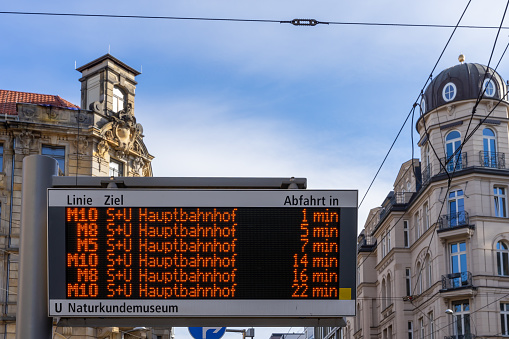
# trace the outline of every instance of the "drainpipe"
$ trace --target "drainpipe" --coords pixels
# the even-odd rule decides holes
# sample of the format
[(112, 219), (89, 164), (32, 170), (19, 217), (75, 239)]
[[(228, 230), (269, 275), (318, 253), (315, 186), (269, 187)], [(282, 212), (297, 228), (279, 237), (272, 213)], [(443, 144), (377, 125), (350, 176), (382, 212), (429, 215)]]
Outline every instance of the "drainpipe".
[(14, 182), (15, 161), (15, 146), (16, 144), (15, 139), (16, 141), (14, 134), (13, 136), (12, 159), (11, 174), (11, 179), (10, 210), (9, 224), (8, 241), (8, 246), (10, 249), (11, 245), (12, 225), (13, 205), (13, 196), (14, 190), (13, 192)]
[[(14, 181), (15, 159), (15, 137), (13, 134), (12, 158), (11, 174), (10, 197), (10, 205), (9, 220), (8, 243), (8, 248), (12, 247), (11, 246), (12, 222), (13, 208), (13, 191)], [(9, 285), (10, 271), (10, 253), (7, 253), (6, 268), (5, 296), (4, 315), (7, 316), (8, 312)], [(7, 322), (5, 322), (4, 331), (4, 339), (7, 339)]]

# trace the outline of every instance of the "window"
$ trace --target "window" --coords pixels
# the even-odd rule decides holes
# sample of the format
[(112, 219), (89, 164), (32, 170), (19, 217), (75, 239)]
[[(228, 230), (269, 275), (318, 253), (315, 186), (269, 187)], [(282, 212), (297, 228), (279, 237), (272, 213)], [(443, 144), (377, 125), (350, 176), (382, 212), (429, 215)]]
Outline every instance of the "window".
[(425, 113), (426, 111), (426, 103), (424, 97), (421, 100), (421, 106), (420, 104), (421, 111), (421, 115)]
[(421, 235), (421, 231), (420, 218), (419, 212), (417, 212), (414, 216), (414, 221), (416, 237), (416, 241)]
[(501, 334), (505, 336), (509, 336), (509, 303), (501, 303), (500, 306), (501, 327)]
[(496, 243), (497, 267), (497, 272), (499, 276), (509, 276), (509, 250), (508, 245), (504, 242), (500, 241)]
[(387, 239), (387, 253), (390, 252), (391, 248), (391, 231), (389, 230), (388, 229), (386, 237)]
[(452, 277), (452, 286), (455, 288), (460, 287), (468, 283), (467, 265), (466, 246), (466, 242), (460, 242), (458, 243), (454, 243), (450, 245), (450, 249), (451, 263), (450, 261), (451, 269), (451, 273), (458, 273), (458, 277)]
[(429, 181), (431, 177), (431, 167), (430, 154), (430, 150), (429, 146), (425, 146), (423, 153), (423, 167), (421, 175), (422, 177), (422, 183), (426, 185)]
[(59, 168), (59, 172), (61, 171), (62, 174), (65, 174), (65, 147), (61, 146), (56, 146), (42, 145), (42, 149), (41, 153), (42, 155), (46, 155), (53, 158), (58, 161)]
[(422, 318), (420, 318), (419, 321), (420, 330), (419, 331), (419, 337), (420, 339), (424, 339), (425, 335), (424, 319)]
[(483, 131), (483, 150), (481, 158), (481, 165), (485, 167), (497, 168), (501, 165), (505, 165), (505, 163), (499, 162), (496, 151), (496, 138), (495, 134), (493, 130), (489, 128), (485, 128)]
[(450, 191), (448, 198), (449, 218), (449, 227), (453, 227), (467, 224), (466, 215), (464, 209), (464, 197), (463, 190)]
[(443, 99), (447, 102), (448, 102), (454, 99), (456, 95), (456, 91), (457, 92), (455, 84), (451, 82), (448, 82), (444, 87), (442, 93)]
[(391, 284), (392, 286), (391, 277), (389, 273), (387, 277), (387, 282), (386, 286), (387, 290), (386, 294), (387, 300), (387, 305), (391, 305), (393, 303), (392, 301), (392, 297)]
[(124, 109), (125, 94), (123, 92), (119, 87), (115, 86), (113, 89), (113, 112), (117, 113), (118, 112)]
[(123, 176), (123, 163), (122, 163), (119, 161), (112, 159), (110, 159), (110, 176), (118, 177), (119, 176)]
[(3, 157), (4, 149), (3, 144), (0, 144), (0, 171), (3, 171)]
[(429, 254), (426, 258), (425, 262), (426, 276), (426, 288), (430, 288), (432, 285), (432, 269), (431, 262)]
[(495, 216), (498, 217), (507, 217), (506, 206), (506, 199), (505, 188), (499, 187), (494, 187), (494, 196)]
[(434, 339), (434, 323), (433, 312), (429, 312), (431, 313), (428, 313), (428, 317), (429, 321), (428, 325), (429, 329), (429, 337), (430, 339)]
[(382, 301), (382, 311), (386, 309), (387, 303), (386, 284), (386, 280), (384, 279), (383, 278), (381, 287)]
[(493, 97), (495, 93), (495, 86), (492, 80), (488, 79), (485, 79), (483, 85), (484, 94), (489, 97)]
[(406, 296), (411, 296), (412, 294), (411, 276), (411, 268), (406, 268), (405, 271), (405, 278), (406, 292)]
[(452, 131), (448, 133), (445, 139), (446, 141), (446, 170), (449, 172), (462, 169), (463, 168), (462, 157), (460, 151), (456, 151), (461, 147), (461, 134), (457, 131)]
[(423, 207), (423, 217), (424, 221), (423, 221), (425, 229), (427, 230), (430, 228), (430, 224), (429, 211), (428, 205), (426, 202)]
[(382, 233), (382, 258), (385, 257), (386, 253), (387, 253), (386, 242), (386, 237), (385, 233)]
[(408, 330), (408, 339), (413, 339), (413, 322), (411, 321), (409, 321), (407, 326)]
[(466, 337), (471, 334), (470, 323), (469, 301), (459, 301), (457, 302), (453, 302), (454, 319), (453, 320), (454, 324), (453, 325), (453, 331), (454, 331), (453, 335), (458, 338), (465, 336)]
[(417, 293), (420, 294), (421, 294), (423, 290), (422, 281), (421, 263), (419, 262), (416, 267), (417, 271), (416, 269), (417, 289)]
[(409, 247), (409, 243), (410, 241), (409, 237), (408, 220), (404, 220), (403, 223), (403, 228), (404, 234), (403, 232), (404, 240), (404, 247), (407, 248)]
[(360, 303), (358, 303), (357, 306), (357, 313), (356, 311), (357, 316), (355, 316), (355, 327), (354, 332), (358, 331), (361, 327), (361, 321), (360, 316), (361, 312), (360, 307)]

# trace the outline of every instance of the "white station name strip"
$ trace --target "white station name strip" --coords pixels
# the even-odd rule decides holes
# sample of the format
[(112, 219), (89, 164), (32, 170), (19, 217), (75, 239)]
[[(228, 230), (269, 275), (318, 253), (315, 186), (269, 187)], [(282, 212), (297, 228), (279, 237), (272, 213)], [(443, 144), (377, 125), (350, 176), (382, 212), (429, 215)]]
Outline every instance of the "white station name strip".
[(50, 316), (61, 317), (95, 317), (128, 316), (169, 317), (210, 317), (211, 315), (221, 317), (265, 317), (270, 316), (277, 317), (300, 316), (304, 314), (310, 314), (314, 316), (355, 315), (355, 300), (349, 300), (239, 300), (188, 300), (184, 301), (174, 300), (163, 301), (159, 300), (50, 300)]

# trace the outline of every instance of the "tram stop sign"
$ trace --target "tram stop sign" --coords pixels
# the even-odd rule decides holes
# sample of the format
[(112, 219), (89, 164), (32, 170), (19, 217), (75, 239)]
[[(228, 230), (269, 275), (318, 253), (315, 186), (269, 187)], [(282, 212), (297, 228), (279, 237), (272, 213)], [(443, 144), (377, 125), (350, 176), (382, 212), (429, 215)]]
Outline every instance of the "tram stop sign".
[(226, 327), (189, 327), (189, 331), (191, 335), (194, 339), (219, 339), (223, 336), (226, 331)]

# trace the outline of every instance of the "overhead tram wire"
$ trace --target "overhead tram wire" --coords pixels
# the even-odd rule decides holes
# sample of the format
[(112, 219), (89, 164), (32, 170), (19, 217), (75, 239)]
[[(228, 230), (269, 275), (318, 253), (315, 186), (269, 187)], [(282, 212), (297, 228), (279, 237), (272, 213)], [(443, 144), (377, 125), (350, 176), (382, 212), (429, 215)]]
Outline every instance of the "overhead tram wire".
[[(486, 89), (481, 88), (481, 90), (477, 97), (476, 102), (472, 110), (472, 113), (464, 140), (458, 148), (448, 159), (453, 159), (460, 152), (466, 143), (474, 134), (477, 130), (498, 106), (507, 95), (507, 93), (500, 98), (497, 103), (490, 111), (485, 118), (481, 120), (470, 134), (467, 134), (477, 107), (480, 103)], [(452, 172), (448, 179), (447, 186), (444, 198), (441, 203), (441, 207), (438, 215), (441, 216), (448, 194), (449, 193), (456, 170), (456, 166), (455, 165)], [(429, 243), (427, 247), (425, 257), (429, 252), (430, 247), (434, 236), (436, 227), (438, 226), (438, 220), (437, 218)], [(509, 45), (508, 43), (498, 62), (489, 80), (491, 80), (506, 52)], [(491, 62), (500, 30), (499, 30), (496, 37), (488, 63), (487, 70), (489, 69), (489, 65)], [(422, 273), (424, 269), (424, 265), (421, 266), (414, 289), (415, 291), (419, 282), (422, 277)], [(500, 26), (501, 26), (505, 18), (506, 13), (509, 6), (509, 2), (508, 0)], [(419, 306), (414, 305), (412, 299), (411, 302), (420, 312)]]
[[(469, 140), (475, 132), (489, 116), (498, 106), (505, 97), (507, 97), (507, 92), (497, 103), (485, 118), (481, 121), (479, 123), (474, 129), (471, 134), (467, 136), (461, 146)], [(450, 189), (456, 168), (454, 167), (451, 177), (449, 177), (447, 187), (444, 198), (441, 203), (441, 207), (440, 211), (437, 215), (441, 215), (444, 206), (447, 199), (447, 195)], [(425, 265), (421, 265), (421, 269), (419, 272), (414, 289), (414, 292), (417, 288), (417, 284), (422, 277), (421, 275)], [(436, 228), (438, 225), (438, 219), (434, 227), (430, 241), (427, 247), (427, 252), (429, 252), (429, 248), (435, 233)], [(410, 300), (411, 304), (419, 311), (428, 317), (420, 308), (420, 306), (414, 305), (413, 300)], [(505, 294), (502, 298), (495, 300), (497, 301), (506, 297), (509, 296), (509, 294)], [(443, 327), (436, 330), (436, 333), (446, 327)], [(492, 303), (490, 303), (482, 308), (489, 306), (488, 305)]]
[[(415, 104), (417, 104), (430, 80), (432, 79), (432, 74), (436, 69), (447, 48), (455, 33), (471, 2), (471, 0), (469, 0), (450, 36), (438, 58), (431, 72), (419, 94), (403, 125), (401, 129), (403, 128), (410, 115), (415, 108)], [(405, 214), (402, 214), (398, 220), (394, 224), (390, 229), (391, 232), (401, 220)], [(364, 259), (359, 265), (359, 266), (363, 264), (370, 256), (373, 251), (371, 251)], [(366, 196), (373, 182), (372, 182), (364, 196), (363, 201)], [(373, 249), (375, 249), (378, 247), (379, 243), (377, 243)], [(438, 157), (441, 167), (443, 165)], [(358, 208), (361, 206), (362, 202), (361, 200), (361, 204), (359, 204)], [(391, 148), (386, 156), (387, 157), (392, 147)], [(376, 177), (376, 174), (373, 180), (374, 181)], [(395, 141), (399, 135), (399, 132), (398, 134)], [(377, 173), (380, 171), (380, 167)], [(381, 166), (383, 165), (385, 158), (384, 161)], [(428, 137), (429, 140), (429, 134)]]
[[(0, 11), (0, 14), (9, 15), (22, 15), (45, 16), (77, 17), (100, 18), (135, 19), (164, 20), (204, 21), (212, 21), (256, 23), (277, 23), (281, 24), (285, 23), (297, 26), (335, 25), (342, 26), (367, 26), (390, 27), (423, 28), (450, 28), (481, 29), (500, 29), (497, 26), (479, 25), (458, 25), (436, 24), (422, 24), (400, 23), (366, 22), (330, 21), (321, 21), (313, 19), (273, 20), (275, 19), (252, 19), (230, 18), (196, 17), (165, 16), (143, 15), (102, 14), (86, 13), (70, 13), (48, 12), (7, 11)], [(509, 26), (505, 26), (500, 28), (509, 31)]]
[[(463, 147), (473, 134), (473, 133), (469, 135), (469, 130), (478, 105), (479, 105), (486, 90), (486, 88), (481, 87), (470, 117), (469, 122), (465, 134), (465, 139), (452, 155), (449, 157), (449, 161), (455, 158), (458, 153), (460, 154)], [(498, 39), (503, 22), (504, 22), (508, 7), (509, 7), (509, 1), (508, 1), (505, 8), (495, 39), (489, 59), (488, 64), (486, 70), (488, 71), (491, 63)], [(456, 166), (454, 166), (453, 170), (450, 176), (448, 176), (448, 180), (447, 187), (444, 198), (441, 205), (440, 211), (438, 215), (441, 215), (449, 192), (452, 184), (452, 180), (456, 171)], [(509, 44), (506, 47), (499, 60), (496, 67), (492, 73), (489, 80), (491, 81), (500, 63), (504, 56), (506, 51)], [(417, 284), (422, 277), (423, 266), (421, 266), (416, 283), (415, 288), (417, 287)], [(432, 240), (434, 236), (434, 231), (428, 245), (425, 257), (429, 252), (429, 248), (431, 245)], [(492, 113), (495, 108), (499, 105), (501, 101), (499, 101), (495, 107), (489, 112), (488, 116)], [(475, 127), (473, 132), (475, 132), (486, 118)], [(438, 219), (435, 225), (435, 229), (438, 223)], [(448, 173), (447, 169), (445, 172)], [(446, 158), (446, 162), (448, 161)], [(413, 150), (413, 143), (412, 148)]]
[[(475, 104), (472, 109), (471, 115), (469, 121), (465, 134), (465, 136), (468, 135), (469, 130), (478, 106), (480, 103), (486, 91), (486, 87), (488, 87), (483, 84), (480, 89)], [(491, 62), (497, 43), (500, 33), (507, 11), (509, 5), (509, 1), (508, 1), (505, 8), (495, 39), (486, 69), (485, 78), (487, 72), (489, 72)], [(488, 81), (492, 81), (494, 75), (497, 69), (494, 69)], [(497, 65), (497, 67), (503, 57), (505, 50), (503, 54)], [(462, 149), (463, 145), (464, 144), (460, 145), (460, 149)]]
[[(378, 170), (375, 175), (358, 207), (359, 209), (363, 202), (374, 182), (385, 162), (394, 145), (407, 121), (410, 116), (415, 108), (415, 106), (419, 101), (428, 83), (432, 78), (432, 74), (436, 69), (456, 31), (470, 4), (472, 0), (469, 0), (458, 21), (441, 53), (427, 79), (417, 98), (414, 102), (413, 106), (406, 118), (402, 126), (395, 139)], [(435, 155), (436, 153), (434, 149)]]

